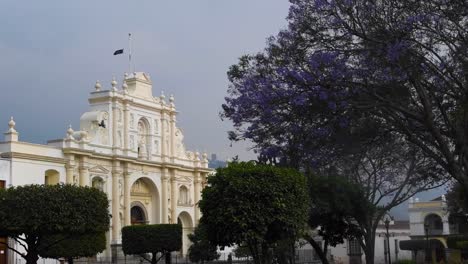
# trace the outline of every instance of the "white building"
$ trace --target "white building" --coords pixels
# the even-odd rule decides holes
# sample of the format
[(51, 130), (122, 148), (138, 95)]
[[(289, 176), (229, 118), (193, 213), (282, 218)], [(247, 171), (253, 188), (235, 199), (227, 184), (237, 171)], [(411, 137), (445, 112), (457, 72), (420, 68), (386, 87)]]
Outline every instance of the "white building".
[[(410, 237), (410, 230), (409, 221), (397, 221), (391, 220), (388, 227), (390, 251), (390, 258), (393, 264), (396, 260), (411, 259), (411, 252), (407, 251), (401, 251), (398, 246), (399, 242), (403, 240), (408, 240)], [(365, 263), (365, 256), (357, 240), (345, 240), (345, 243), (338, 245), (335, 247), (330, 248), (330, 254), (336, 264), (361, 263)], [(387, 250), (385, 250), (387, 230), (383, 221), (381, 221), (376, 229), (375, 246), (374, 263), (379, 264), (388, 263), (387, 259), (388, 259)]]
[(419, 199), (410, 199), (409, 205), (409, 209), (411, 236), (411, 240), (401, 242), (399, 247), (413, 253), (413, 258), (418, 263), (435, 260), (437, 262), (443, 261), (448, 262), (459, 262), (463, 259), (468, 259), (467, 251), (461, 251), (455, 248), (450, 248), (449, 240), (467, 233), (468, 229), (468, 225), (466, 222), (466, 216), (461, 214), (451, 214), (448, 209), (447, 202), (444, 195), (429, 201), (419, 201)]
[[(176, 223), (180, 221), (184, 228), (183, 252), (186, 252), (188, 245), (187, 235), (197, 224), (200, 214), (197, 204), (207, 176), (210, 171), (206, 154), (201, 155), (197, 152), (185, 151), (182, 130), (176, 126), (176, 111), (173, 95), (167, 101), (163, 93), (158, 97), (153, 96), (151, 79), (147, 74), (138, 72), (125, 76), (119, 90), (117, 81), (113, 80), (109, 89), (103, 89), (98, 81), (89, 97), (89, 110), (80, 117), (80, 129), (75, 131), (70, 126), (62, 139), (52, 140), (45, 145), (33, 144), (19, 141), (20, 131), (16, 131), (13, 117), (8, 124), (9, 128), (5, 135), (4, 141), (0, 143), (0, 183), (10, 186), (33, 184), (49, 184), (66, 183), (99, 188), (107, 194), (110, 201), (111, 227), (107, 235), (108, 247), (99, 257), (116, 257), (121, 245), (121, 227), (137, 223)], [(11, 264), (14, 257), (11, 253), (9, 257)]]

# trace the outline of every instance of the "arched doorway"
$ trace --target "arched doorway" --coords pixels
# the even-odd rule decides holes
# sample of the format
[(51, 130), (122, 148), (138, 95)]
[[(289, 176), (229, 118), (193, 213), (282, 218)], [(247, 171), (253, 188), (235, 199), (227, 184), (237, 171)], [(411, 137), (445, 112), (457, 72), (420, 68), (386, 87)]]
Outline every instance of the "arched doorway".
[(158, 189), (152, 180), (145, 177), (143, 177), (136, 180), (132, 185), (130, 192), (130, 199), (131, 203), (130, 210), (130, 220), (131, 224), (135, 224), (133, 222), (140, 224), (144, 222), (148, 224), (156, 224), (160, 223), (160, 202)]
[(45, 173), (44, 184), (47, 185), (54, 185), (59, 184), (60, 180), (60, 175), (58, 171), (54, 170), (50, 169), (52, 170), (46, 170)]
[(147, 218), (143, 208), (137, 205), (135, 205), (131, 207), (131, 224), (133, 225), (137, 225), (146, 224), (147, 222)]
[(188, 235), (192, 233), (193, 233), (194, 226), (193, 223), (192, 218), (189, 213), (185, 212), (181, 212), (178, 217), (178, 224), (181, 224), (183, 229), (183, 234), (182, 241), (183, 243), (181, 252), (183, 255), (187, 254), (187, 251), (191, 244), (190, 240), (188, 239)]

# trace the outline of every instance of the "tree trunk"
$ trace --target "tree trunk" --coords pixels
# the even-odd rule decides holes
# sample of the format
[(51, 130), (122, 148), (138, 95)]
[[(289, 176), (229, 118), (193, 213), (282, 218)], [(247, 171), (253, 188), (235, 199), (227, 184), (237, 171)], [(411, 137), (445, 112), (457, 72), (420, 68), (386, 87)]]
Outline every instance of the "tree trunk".
[(74, 261), (72, 257), (71, 257), (67, 259), (68, 263), (69, 264), (73, 264)]
[(311, 245), (314, 249), (320, 259), (322, 263), (323, 264), (329, 264), (328, 260), (325, 253), (324, 254), (322, 247), (310, 236), (308, 235), (304, 237)]
[(166, 252), (165, 255), (165, 263), (167, 264), (171, 264), (172, 260), (171, 256), (171, 252)]
[(157, 253), (152, 253), (152, 257), (151, 262), (153, 264), (157, 264)]
[(38, 254), (34, 251), (30, 251), (30, 253), (29, 251), (25, 257), (26, 263), (27, 264), (37, 264), (37, 262), (39, 258)]
[(365, 241), (366, 246), (364, 250), (366, 262), (366, 264), (374, 264), (375, 246), (375, 229), (371, 228), (369, 228), (373, 230), (367, 230), (366, 234)]

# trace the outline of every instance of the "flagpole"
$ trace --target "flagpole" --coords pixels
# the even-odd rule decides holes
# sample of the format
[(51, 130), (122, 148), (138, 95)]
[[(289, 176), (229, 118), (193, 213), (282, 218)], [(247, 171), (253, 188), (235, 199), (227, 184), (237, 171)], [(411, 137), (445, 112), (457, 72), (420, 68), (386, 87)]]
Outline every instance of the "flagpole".
[(132, 72), (131, 65), (132, 67), (131, 62), (132, 51), (131, 40), (131, 33), (128, 33), (129, 49), (129, 74), (133, 73)]

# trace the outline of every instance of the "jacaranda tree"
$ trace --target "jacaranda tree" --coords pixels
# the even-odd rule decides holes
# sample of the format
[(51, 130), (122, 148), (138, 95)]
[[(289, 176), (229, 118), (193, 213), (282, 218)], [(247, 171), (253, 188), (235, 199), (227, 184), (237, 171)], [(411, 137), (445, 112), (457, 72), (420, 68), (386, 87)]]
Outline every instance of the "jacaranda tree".
[[(424, 156), (430, 159), (464, 186), (468, 186), (468, 147), (466, 134), (468, 125), (467, 69), (468, 65), (468, 6), (462, 1), (446, 0), (384, 0), (373, 1), (357, 0), (292, 0), (288, 18), (289, 26), (275, 37), (271, 37), (266, 48), (261, 54), (243, 56), (237, 65), (232, 66), (228, 74), (231, 84), (222, 115), (233, 121), (236, 130), (231, 133), (231, 139), (247, 138), (254, 142), (256, 149), (263, 158), (290, 163), (304, 168), (326, 163), (350, 147), (349, 142), (359, 146), (360, 141), (369, 142), (373, 135), (394, 134), (406, 142), (418, 148)], [(348, 133), (350, 127), (354, 132), (364, 128), (363, 133)]]
[[(289, 26), (275, 37), (270, 38), (265, 50), (259, 54), (242, 56), (239, 63), (230, 68), (228, 76), (231, 83), (221, 117), (232, 120), (236, 129), (230, 133), (231, 140), (248, 139), (252, 141), (260, 159), (268, 162), (284, 164), (308, 171), (321, 172), (336, 167), (339, 173), (353, 175), (354, 181), (386, 175), (380, 172), (372, 176), (362, 173), (376, 161), (372, 157), (386, 153), (386, 140), (404, 146), (390, 158), (398, 164), (382, 164), (389, 168), (399, 168), (397, 181), (381, 178), (402, 188), (388, 188), (387, 197), (399, 194), (395, 201), (406, 199), (411, 192), (433, 187), (435, 182), (449, 175), (468, 187), (466, 129), (467, 123), (467, 76), (464, 69), (468, 66), (467, 40), (468, 6), (459, 1), (431, 0), (427, 1), (405, 0), (373, 1), (343, 0), (292, 0), (288, 18)], [(365, 262), (372, 263), (374, 253), (368, 250)]]

